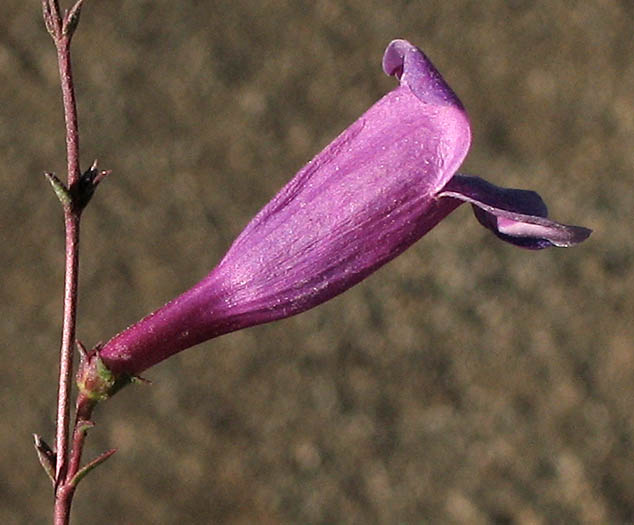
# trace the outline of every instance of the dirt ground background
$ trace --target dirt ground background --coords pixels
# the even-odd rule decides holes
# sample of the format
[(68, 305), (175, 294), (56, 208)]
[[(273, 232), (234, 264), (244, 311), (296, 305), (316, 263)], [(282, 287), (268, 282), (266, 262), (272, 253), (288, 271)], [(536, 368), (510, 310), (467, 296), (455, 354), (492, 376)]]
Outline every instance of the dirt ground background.
[[(301, 166), (394, 84), (379, 67), (384, 48), (392, 38), (405, 37), (426, 51), (466, 105), (473, 124), (473, 147), (463, 169), (499, 184), (539, 190), (556, 219), (594, 228), (592, 239), (575, 249), (527, 252), (500, 242), (477, 224), (468, 208), (463, 206), (405, 254), (343, 296), (298, 317), (228, 335), (185, 352), (147, 372), (154, 385), (128, 387), (97, 411), (86, 456), (117, 446), (118, 454), (80, 485), (75, 506), (75, 523), (271, 523), (622, 523), (634, 521), (634, 298), (632, 190), (634, 158), (634, 4), (630, 1), (402, 1), (366, 0), (302, 2), (248, 1), (87, 0), (73, 48), (84, 168), (96, 157), (113, 173), (91, 203), (83, 222), (79, 336), (88, 346), (104, 340), (205, 276), (249, 219)], [(45, 169), (64, 174), (64, 141), (54, 48), (40, 21), (40, 1), (4, 0), (0, 24), (0, 232), (2, 237), (0, 289), (0, 357), (5, 368), (0, 385), (0, 523), (49, 523), (52, 491), (32, 452), (32, 431), (52, 439), (61, 307), (62, 225), (59, 205), (41, 174)]]

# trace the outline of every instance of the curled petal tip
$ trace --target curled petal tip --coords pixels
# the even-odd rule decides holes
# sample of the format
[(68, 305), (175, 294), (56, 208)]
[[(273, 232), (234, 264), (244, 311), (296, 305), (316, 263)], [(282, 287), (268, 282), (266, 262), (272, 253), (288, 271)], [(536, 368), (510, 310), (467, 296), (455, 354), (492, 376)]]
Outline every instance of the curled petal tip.
[(397, 77), (402, 85), (408, 86), (417, 97), (424, 103), (439, 105), (449, 105), (464, 109), (461, 102), (426, 55), (418, 48), (406, 40), (396, 39), (389, 44), (385, 51), (382, 64), (384, 72), (388, 75)]

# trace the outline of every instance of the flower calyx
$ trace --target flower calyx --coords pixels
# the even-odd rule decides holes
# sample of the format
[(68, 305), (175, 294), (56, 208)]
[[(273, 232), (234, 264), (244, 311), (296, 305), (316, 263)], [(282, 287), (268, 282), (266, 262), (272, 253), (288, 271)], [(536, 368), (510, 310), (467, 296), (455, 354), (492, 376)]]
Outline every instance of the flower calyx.
[(99, 355), (100, 346), (87, 353), (82, 353), (80, 365), (76, 377), (76, 382), (81, 396), (96, 403), (106, 400), (135, 379), (134, 377), (126, 375), (115, 375), (105, 364)]

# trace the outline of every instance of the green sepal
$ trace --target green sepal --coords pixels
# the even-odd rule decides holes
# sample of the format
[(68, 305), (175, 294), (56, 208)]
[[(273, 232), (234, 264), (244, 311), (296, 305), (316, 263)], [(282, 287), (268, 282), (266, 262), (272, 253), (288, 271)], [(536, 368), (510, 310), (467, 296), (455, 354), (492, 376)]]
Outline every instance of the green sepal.
[(96, 402), (104, 401), (113, 395), (122, 388), (131, 382), (132, 378), (127, 375), (116, 375), (111, 372), (100, 357), (97, 352), (93, 352), (87, 359), (83, 359), (76, 378), (79, 391), (86, 398)]

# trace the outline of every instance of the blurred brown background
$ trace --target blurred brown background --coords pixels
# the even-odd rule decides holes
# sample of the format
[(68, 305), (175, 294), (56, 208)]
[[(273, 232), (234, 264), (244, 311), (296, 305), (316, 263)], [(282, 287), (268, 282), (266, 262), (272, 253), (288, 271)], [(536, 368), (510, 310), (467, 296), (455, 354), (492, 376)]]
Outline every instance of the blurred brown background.
[[(302, 316), (222, 337), (183, 353), (146, 373), (154, 385), (129, 387), (98, 410), (85, 457), (116, 446), (120, 452), (81, 485), (75, 503), (75, 523), (471, 523), (626, 522), (634, 520), (634, 297), (632, 195), (634, 155), (634, 3), (630, 1), (428, 1), (338, 0), (309, 2), (247, 1), (87, 0), (73, 48), (84, 168), (95, 158), (114, 173), (99, 189), (83, 219), (79, 336), (88, 346), (107, 338), (199, 280), (210, 270), (252, 215), (307, 161), (395, 83), (380, 71), (382, 52), (391, 38), (405, 37), (426, 51), (464, 102), (473, 122), (474, 144), (463, 170), (503, 185), (535, 189), (543, 195), (554, 218), (595, 229), (590, 241), (574, 249), (528, 252), (501, 243), (477, 224), (467, 206), (462, 207), (407, 253), (346, 294)], [(39, 0), (3, 0), (0, 28), (1, 333), (0, 522), (48, 523), (52, 492), (32, 449), (31, 432), (53, 439), (63, 256), (60, 206), (41, 174), (45, 169), (65, 174), (64, 138), (54, 49), (41, 21)]]

